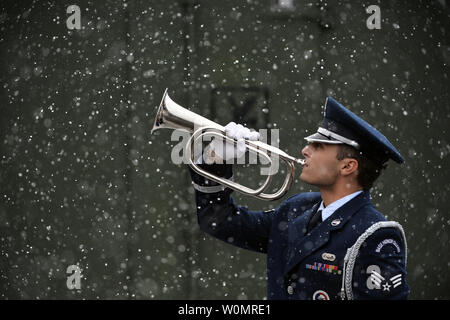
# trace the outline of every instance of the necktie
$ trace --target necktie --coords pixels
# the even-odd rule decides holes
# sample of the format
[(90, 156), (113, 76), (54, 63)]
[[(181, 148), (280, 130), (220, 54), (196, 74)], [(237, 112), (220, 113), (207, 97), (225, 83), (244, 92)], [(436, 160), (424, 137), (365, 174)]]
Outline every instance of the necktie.
[(310, 220), (308, 224), (307, 232), (309, 233), (309, 232), (322, 222), (322, 215), (321, 217), (322, 210), (317, 210), (313, 215)]

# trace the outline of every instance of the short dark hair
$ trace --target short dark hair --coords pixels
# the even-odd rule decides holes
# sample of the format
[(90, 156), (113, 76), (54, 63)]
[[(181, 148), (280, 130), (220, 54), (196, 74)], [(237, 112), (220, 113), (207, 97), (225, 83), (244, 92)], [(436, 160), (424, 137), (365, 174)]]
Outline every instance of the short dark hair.
[(367, 157), (361, 152), (350, 146), (345, 144), (341, 144), (338, 149), (337, 156), (337, 160), (342, 160), (345, 158), (352, 158), (358, 160), (358, 168), (357, 181), (364, 191), (368, 191), (373, 185), (373, 184), (380, 175), (382, 170), (388, 166), (381, 162), (375, 161)]

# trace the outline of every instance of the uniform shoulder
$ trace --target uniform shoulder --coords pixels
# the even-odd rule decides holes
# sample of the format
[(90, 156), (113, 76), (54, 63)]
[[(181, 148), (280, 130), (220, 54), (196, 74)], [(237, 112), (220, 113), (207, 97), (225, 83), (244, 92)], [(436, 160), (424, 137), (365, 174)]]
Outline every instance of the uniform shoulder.
[(370, 203), (359, 209), (353, 217), (353, 223), (361, 234), (363, 232), (377, 222), (386, 221), (386, 217), (380, 212)]
[(397, 222), (392, 221), (388, 221), (384, 215), (380, 212), (371, 204), (370, 204), (360, 209), (355, 216), (356, 220), (354, 223), (359, 234), (363, 233), (370, 228), (379, 223), (382, 222), (382, 224), (380, 224), (381, 228), (377, 228), (369, 238), (375, 239), (379, 239), (391, 237), (394, 237), (401, 240), (401, 233), (398, 228), (402, 226)]
[(384, 221), (372, 226), (372, 230), (369, 230), (368, 235), (361, 249), (363, 256), (372, 256), (378, 259), (382, 259), (391, 257), (396, 259), (405, 260), (406, 265), (406, 258), (407, 244), (403, 228), (399, 223), (392, 221)]

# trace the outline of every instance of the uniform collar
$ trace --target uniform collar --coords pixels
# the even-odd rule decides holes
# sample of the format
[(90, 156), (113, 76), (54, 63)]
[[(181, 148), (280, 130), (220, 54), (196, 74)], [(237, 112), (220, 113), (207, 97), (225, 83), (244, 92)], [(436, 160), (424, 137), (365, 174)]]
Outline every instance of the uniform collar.
[(358, 191), (343, 197), (333, 202), (327, 206), (325, 208), (323, 201), (321, 201), (318, 211), (322, 210), (322, 221), (324, 221), (332, 215), (335, 211), (341, 207), (346, 203), (351, 200), (358, 195), (364, 191), (360, 190)]

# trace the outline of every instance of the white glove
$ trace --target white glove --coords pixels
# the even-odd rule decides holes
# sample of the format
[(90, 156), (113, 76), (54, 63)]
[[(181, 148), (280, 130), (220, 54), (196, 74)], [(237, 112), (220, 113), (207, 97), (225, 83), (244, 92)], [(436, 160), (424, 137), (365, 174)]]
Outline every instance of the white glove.
[(214, 162), (228, 161), (234, 158), (241, 158), (245, 154), (246, 150), (245, 139), (254, 141), (259, 140), (260, 134), (245, 127), (240, 124), (236, 124), (235, 122), (229, 122), (225, 127), (225, 131), (227, 136), (238, 141), (236, 146), (230, 142), (226, 142), (224, 146), (223, 140), (214, 138), (205, 150), (204, 158), (205, 162), (210, 164)]

